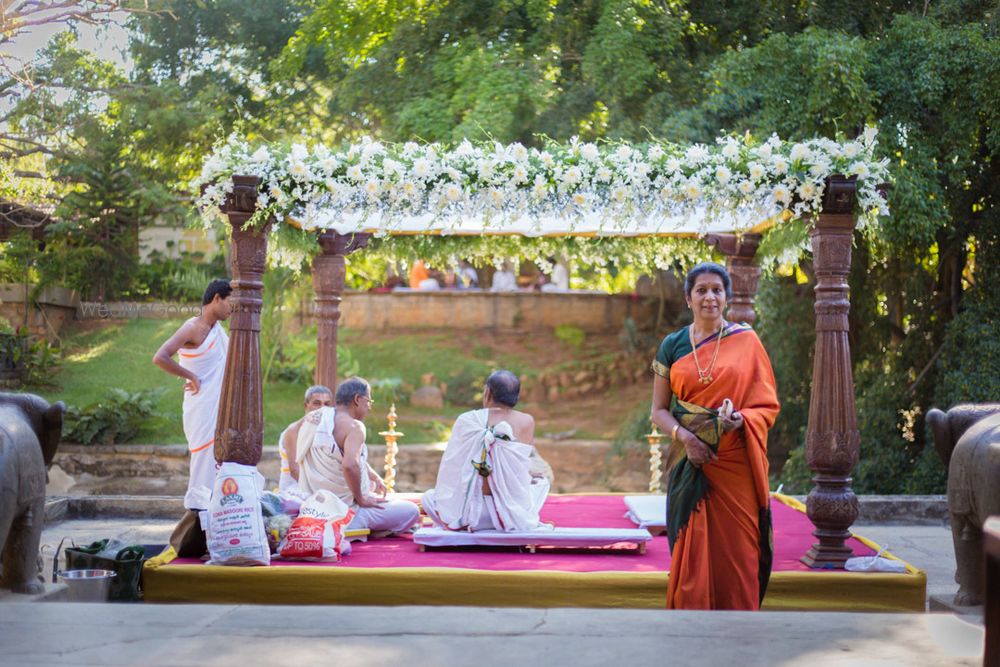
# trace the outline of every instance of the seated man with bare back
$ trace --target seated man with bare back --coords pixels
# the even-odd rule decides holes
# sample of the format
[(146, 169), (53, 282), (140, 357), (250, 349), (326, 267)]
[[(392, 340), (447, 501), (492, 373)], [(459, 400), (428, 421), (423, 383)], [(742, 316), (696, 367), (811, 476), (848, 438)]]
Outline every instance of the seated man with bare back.
[[(190, 454), (190, 472), (184, 506), (190, 510), (207, 509), (215, 479), (216, 465), (214, 444), (217, 418), (229, 341), (227, 333), (219, 323), (229, 318), (231, 286), (228, 280), (218, 279), (212, 281), (206, 289), (200, 314), (184, 323), (159, 349), (153, 357), (153, 363), (165, 371), (185, 380), (182, 410), (183, 427)], [(172, 359), (176, 353), (180, 362)]]
[(436, 487), (423, 494), (422, 503), (425, 512), (437, 526), (454, 530), (480, 531), (485, 530), (520, 531), (547, 528), (538, 519), (551, 484), (533, 462), (535, 421), (531, 415), (514, 409), (519, 397), (520, 381), (511, 371), (497, 370), (488, 377), (483, 396), (483, 409), (466, 412), (457, 418), (438, 472)]
[(405, 532), (419, 522), (419, 510), (413, 502), (387, 498), (385, 482), (369, 464), (364, 419), (369, 413), (373, 404), (370, 386), (367, 381), (355, 377), (344, 381), (338, 388), (335, 397), (336, 407), (323, 407), (310, 413), (303, 418), (296, 444), (296, 458), (299, 470), (298, 489), (310, 495), (321, 488), (335, 494), (356, 512), (347, 529), (368, 528), (373, 534)]

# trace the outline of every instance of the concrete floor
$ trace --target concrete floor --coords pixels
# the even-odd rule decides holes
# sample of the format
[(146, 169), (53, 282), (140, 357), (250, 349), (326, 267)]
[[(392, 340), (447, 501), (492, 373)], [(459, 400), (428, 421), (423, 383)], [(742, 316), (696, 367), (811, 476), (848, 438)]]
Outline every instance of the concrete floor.
[[(22, 596), (0, 595), (0, 665), (96, 665), (300, 665), (348, 663), (355, 667), (366, 665), (507, 665), (525, 662), (544, 665), (674, 664), (762, 666), (805, 665), (857, 666), (862, 665), (980, 665), (984, 630), (977, 623), (949, 614), (867, 614), (803, 612), (670, 612), (639, 610), (380, 607), (269, 607), (242, 605), (89, 605), (55, 602), (28, 604)], [(928, 594), (954, 594), (954, 560), (949, 529), (943, 526), (874, 525), (856, 526), (856, 530), (928, 573)], [(117, 537), (129, 543), (164, 543), (175, 522), (159, 519), (67, 520), (45, 528), (46, 575), (51, 575), (51, 556), (62, 537), (84, 544), (103, 537)]]
[(953, 666), (981, 664), (982, 628), (951, 615), (925, 614), (766, 613), (738, 612), (675, 612), (628, 610), (443, 608), (405, 607), (273, 607), (218, 605), (91, 605), (64, 603), (0, 604), (0, 665), (62, 666), (253, 665), (317, 665), (321, 664), (434, 666), (465, 665), (484, 667), (519, 664), (558, 666), (656, 665), (825, 666)]

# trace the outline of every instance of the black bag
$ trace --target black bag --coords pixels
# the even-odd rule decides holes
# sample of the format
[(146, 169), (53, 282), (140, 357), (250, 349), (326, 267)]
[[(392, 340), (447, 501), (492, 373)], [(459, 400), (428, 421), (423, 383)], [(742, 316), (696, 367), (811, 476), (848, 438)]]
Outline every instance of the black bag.
[[(93, 543), (88, 546), (72, 546), (65, 549), (66, 570), (97, 569), (113, 571), (118, 575), (111, 580), (109, 595), (109, 601), (117, 601), (128, 602), (141, 600), (141, 578), (144, 561), (158, 554), (164, 549), (166, 545), (127, 545), (117, 540), (104, 539)], [(57, 553), (55, 562), (59, 562)]]

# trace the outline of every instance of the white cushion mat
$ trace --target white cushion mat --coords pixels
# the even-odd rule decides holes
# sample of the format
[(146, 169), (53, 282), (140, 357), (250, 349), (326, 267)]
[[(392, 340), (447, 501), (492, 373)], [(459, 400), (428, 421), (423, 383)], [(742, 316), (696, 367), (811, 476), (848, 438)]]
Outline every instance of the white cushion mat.
[(433, 547), (460, 546), (551, 546), (574, 547), (606, 546), (618, 543), (641, 544), (649, 541), (653, 538), (647, 530), (640, 528), (582, 528), (568, 527), (530, 531), (480, 531), (474, 532), (449, 530), (437, 527), (422, 527), (413, 533), (413, 540), (416, 544)]
[(641, 528), (648, 528), (652, 527), (661, 528), (666, 526), (666, 510), (667, 500), (665, 495), (637, 495), (633, 496), (625, 496), (624, 501), (628, 510), (624, 516), (637, 524)]

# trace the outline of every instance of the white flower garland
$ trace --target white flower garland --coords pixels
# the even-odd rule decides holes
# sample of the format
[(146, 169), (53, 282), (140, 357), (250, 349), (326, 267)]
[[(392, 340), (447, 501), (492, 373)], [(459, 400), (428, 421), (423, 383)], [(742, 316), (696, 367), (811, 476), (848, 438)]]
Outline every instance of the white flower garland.
[(386, 144), (367, 138), (340, 151), (321, 145), (252, 145), (234, 134), (216, 146), (193, 183), (202, 219), (208, 226), (222, 216), (220, 209), (236, 174), (263, 178), (255, 222), (273, 216), (280, 222), (293, 215), (305, 229), (315, 228), (333, 212), (354, 216), (378, 212), (382, 231), (388, 233), (406, 216), (480, 220), (485, 229), (500, 231), (513, 221), (552, 219), (575, 221), (599, 216), (604, 232), (628, 233), (640, 221), (696, 216), (703, 227), (720, 215), (754, 222), (812, 215), (820, 211), (827, 178), (836, 174), (856, 177), (859, 224), (864, 225), (889, 212), (876, 186), (888, 180), (888, 159), (875, 160), (876, 129), (870, 126), (859, 139), (843, 142), (819, 138), (800, 143), (784, 142), (775, 135), (760, 143), (748, 136), (723, 136), (712, 145), (681, 146), (660, 142), (634, 146), (624, 143), (586, 143), (574, 138), (567, 144), (551, 143), (540, 149), (515, 144), (474, 144), (466, 140), (453, 149), (436, 144)]

